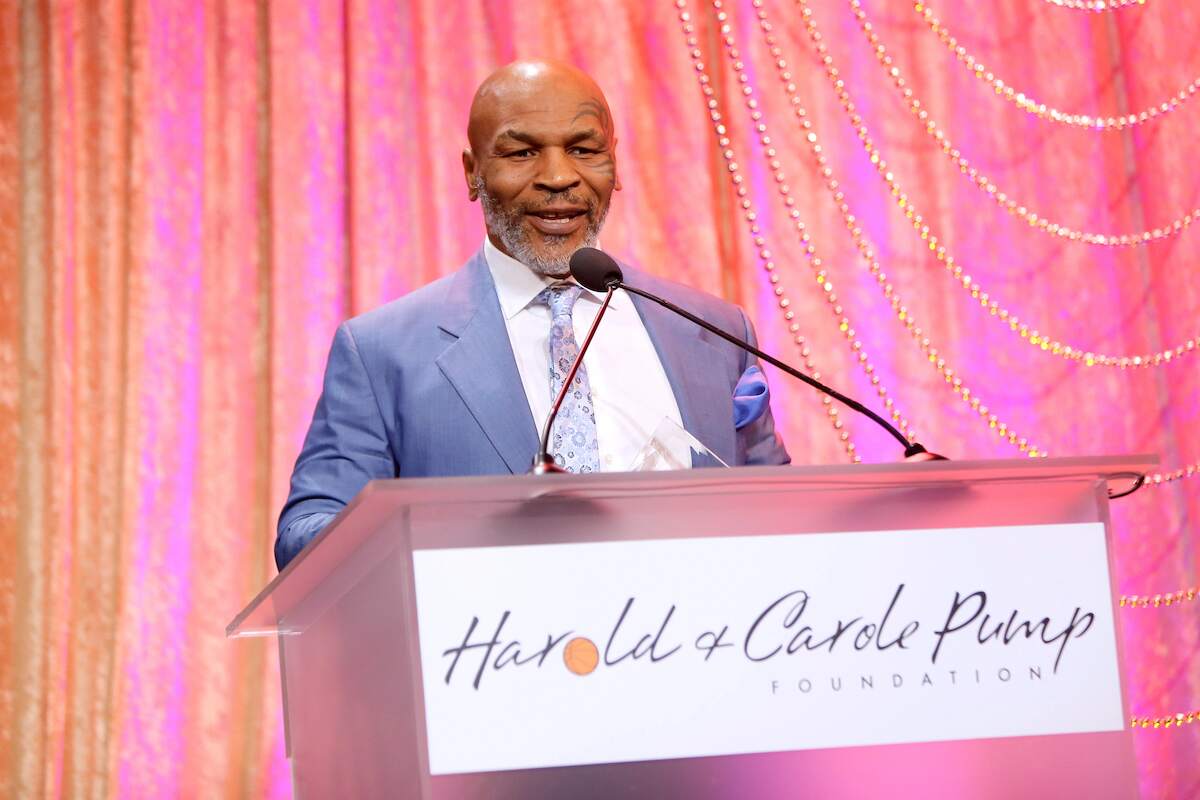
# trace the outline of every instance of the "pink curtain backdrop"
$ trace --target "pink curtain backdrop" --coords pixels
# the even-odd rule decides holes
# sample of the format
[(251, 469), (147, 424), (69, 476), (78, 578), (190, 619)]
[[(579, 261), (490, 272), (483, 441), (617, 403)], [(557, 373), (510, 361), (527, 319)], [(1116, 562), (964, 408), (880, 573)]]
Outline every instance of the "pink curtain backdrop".
[[(1158, 482), (1115, 504), (1117, 585), (1122, 593), (1149, 595), (1197, 586), (1200, 436), (1198, 229), (1189, 224), (1200, 193), (1194, 162), (1200, 103), (1185, 91), (1200, 74), (1200, 7), (1161, 0), (1093, 13), (1036, 0), (938, 5), (930, 10), (964, 50), (956, 57), (913, 4), (863, 0), (870, 42), (849, 0), (733, 2), (583, 2), (579, 0), (343, 0), (158, 2), (4, 2), (0, 21), (0, 531), (0, 795), (26, 797), (288, 797), (276, 657), (266, 642), (226, 642), (223, 627), (271, 576), (274, 521), (313, 406), (335, 324), (452, 270), (482, 243), (480, 212), (468, 202), (459, 163), (469, 98), (488, 71), (518, 56), (574, 60), (604, 86), (616, 117), (622, 182), (602, 242), (621, 258), (744, 304), (766, 348), (897, 416), (931, 447), (957, 459), (1154, 452), (1163, 462)], [(1157, 716), (1200, 709), (1200, 605), (1123, 609), (1125, 669), (1133, 713)], [(895, 445), (864, 422), (833, 412), (809, 391), (772, 375), (774, 407), (796, 462), (832, 462), (898, 459)], [(1200, 724), (1134, 733), (1145, 797), (1193, 797), (1200, 793)], [(1140, 125), (1064, 125), (1017, 107), (1023, 95), (1057, 110), (1106, 118), (1159, 110)], [(1114, 247), (1107, 237), (1145, 231), (1152, 242)], [(1103, 234), (1103, 243), (1074, 241), (1059, 228)], [(855, 126), (863, 125), (884, 165), (877, 169)], [(1013, 100), (984, 81), (991, 71), (1013, 89)], [(899, 76), (926, 116), (912, 113)], [(1110, 366), (1098, 354), (1130, 357)]]

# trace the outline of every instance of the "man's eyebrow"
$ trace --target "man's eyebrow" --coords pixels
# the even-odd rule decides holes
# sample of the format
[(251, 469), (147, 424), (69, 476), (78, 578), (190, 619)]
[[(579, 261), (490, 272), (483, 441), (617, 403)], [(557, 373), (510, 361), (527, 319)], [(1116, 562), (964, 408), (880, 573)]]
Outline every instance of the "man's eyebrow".
[(497, 143), (506, 138), (511, 139), (528, 144), (539, 144), (537, 137), (523, 132), (519, 130), (507, 129), (499, 133), (496, 137)]
[(573, 144), (590, 139), (596, 139), (600, 141), (604, 141), (606, 137), (599, 131), (593, 128), (589, 128), (577, 132), (568, 137), (567, 144)]

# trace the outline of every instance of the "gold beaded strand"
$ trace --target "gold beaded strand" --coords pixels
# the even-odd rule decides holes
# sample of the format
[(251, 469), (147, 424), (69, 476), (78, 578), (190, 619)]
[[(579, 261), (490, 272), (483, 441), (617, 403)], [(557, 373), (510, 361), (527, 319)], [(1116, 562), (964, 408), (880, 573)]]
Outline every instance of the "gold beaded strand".
[[(802, 360), (806, 372), (816, 379), (820, 379), (820, 372), (815, 364), (806, 338), (799, 333), (800, 327), (795, 320), (795, 312), (790, 309), (791, 303), (758, 221), (758, 216), (750, 199), (725, 126), (706, 69), (687, 5), (686, 0), (676, 0), (681, 28), (696, 74), (717, 141), (744, 218), (756, 250), (756, 255), (770, 282), (785, 323)], [(855, 463), (862, 461), (854, 443), (839, 416), (839, 411), (828, 396), (822, 395), (821, 400), (829, 420), (850, 460)]]
[[(812, 152), (819, 173), (822, 177), (865, 264), (902, 324), (931, 364), (956, 394), (998, 435), (1022, 452), (1034, 457), (1047, 455), (1045, 449), (1032, 444), (991, 411), (985, 403), (966, 385), (932, 343), (889, 281), (875, 255), (875, 250), (862, 231), (819, 144), (819, 140), (800, 98), (763, 6), (762, 0), (753, 0), (760, 27), (774, 64), (789, 96), (790, 106), (800, 125), (804, 139)], [(775, 173), (776, 183), (786, 186), (785, 179), (776, 160), (768, 164)], [(743, 70), (735, 61), (734, 68), (745, 93), (749, 88)], [(832, 59), (825, 53), (824, 64), (832, 70)], [(761, 114), (755, 121), (762, 127)], [(824, 274), (823, 270), (818, 276), (819, 281)]]
[(1200, 474), (1200, 463), (1191, 463), (1171, 471), (1158, 472), (1148, 474), (1146, 478), (1145, 485), (1150, 486), (1158, 486), (1166, 484), (1185, 478), (1190, 478)]
[[(874, 46), (876, 59), (902, 96), (911, 113), (921, 122), (924, 132), (936, 141), (940, 150), (972, 184), (1010, 215), (1021, 219), (1035, 229), (1059, 238), (1101, 246), (1126, 247), (1147, 243), (1178, 235), (1200, 217), (1200, 208), (1195, 209), (1166, 225), (1142, 232), (1122, 234), (1105, 234), (1078, 230), (1053, 222), (1031, 210), (1005, 193), (987, 176), (974, 167), (953, 144), (913, 94), (901, 72), (874, 33), (873, 29), (868, 27), (866, 31)], [(862, 23), (861, 6), (856, 6), (857, 15)]]
[(1187, 589), (1165, 594), (1145, 595), (1121, 595), (1119, 606), (1123, 608), (1160, 608), (1195, 601), (1200, 591), (1196, 586)]
[[(1121, 130), (1148, 122), (1176, 110), (1195, 95), (1200, 88), (1200, 77), (1194, 80), (1184, 88), (1164, 102), (1152, 106), (1141, 112), (1113, 116), (1074, 114), (1055, 109), (1037, 101), (1026, 93), (1018, 92), (967, 51), (946, 28), (926, 2), (914, 2), (914, 8), (938, 38), (960, 62), (965, 65), (970, 73), (991, 87), (995, 94), (1026, 112), (1043, 119), (1070, 126), (1100, 131)], [(852, 8), (861, 10), (857, 0), (850, 0)]]
[(1200, 712), (1191, 712), (1185, 713), (1181, 712), (1173, 715), (1159, 716), (1130, 716), (1130, 727), (1145, 729), (1149, 728), (1158, 729), (1165, 729), (1173, 727), (1181, 727), (1191, 724), (1200, 717)]
[(1114, 10), (1131, 6), (1144, 6), (1147, 0), (1044, 0), (1044, 2), (1063, 8), (1097, 12)]
[[(932, 253), (961, 287), (990, 314), (1035, 349), (1089, 366), (1115, 367), (1120, 369), (1161, 366), (1200, 350), (1200, 336), (1193, 337), (1178, 345), (1150, 353), (1120, 356), (1096, 352), (1069, 344), (1041, 333), (1024, 322), (1007, 308), (999, 304), (948, 252), (896, 178), (887, 161), (875, 145), (872, 137), (847, 90), (811, 14), (804, 15), (806, 29), (816, 49), (825, 72), (870, 162), (888, 187), (892, 198)], [(856, 17), (872, 44), (882, 48), (857, 0), (850, 0)], [(789, 92), (793, 107), (798, 107), (799, 101), (793, 92)], [(802, 0), (799, 4), (803, 13), (810, 10)]]

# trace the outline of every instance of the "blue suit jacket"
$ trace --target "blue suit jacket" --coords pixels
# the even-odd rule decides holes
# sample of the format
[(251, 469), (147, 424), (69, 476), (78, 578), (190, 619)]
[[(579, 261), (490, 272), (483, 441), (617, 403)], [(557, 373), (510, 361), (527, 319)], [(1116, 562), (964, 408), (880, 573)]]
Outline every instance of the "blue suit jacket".
[[(370, 480), (382, 478), (526, 473), (532, 463), (539, 437), (515, 362), (490, 271), (481, 249), (460, 270), (390, 303), (343, 323), (336, 332), (328, 361), (322, 394), (292, 476), (290, 494), (279, 519), (275, 555), (281, 570)], [(633, 295), (634, 302), (658, 354), (675, 395), (684, 427), (728, 464), (783, 464), (790, 460), (775, 432), (770, 410), (736, 432), (733, 421), (733, 387), (755, 358), (653, 303)], [(626, 281), (680, 305), (733, 334), (754, 341), (753, 329), (739, 308), (698, 291), (625, 267)]]

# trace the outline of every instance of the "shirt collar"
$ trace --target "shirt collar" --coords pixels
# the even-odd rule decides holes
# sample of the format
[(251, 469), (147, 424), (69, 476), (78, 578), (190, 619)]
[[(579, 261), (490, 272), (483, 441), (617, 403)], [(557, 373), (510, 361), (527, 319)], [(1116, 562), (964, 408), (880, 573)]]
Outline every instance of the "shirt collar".
[[(575, 283), (570, 279), (559, 279), (540, 276), (524, 264), (496, 248), (489, 237), (485, 237), (483, 248), (485, 259), (492, 274), (504, 319), (510, 319), (528, 307), (541, 291), (551, 285), (563, 283)], [(600, 303), (604, 295), (583, 287), (581, 298), (588, 298)]]

